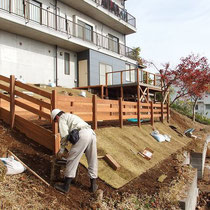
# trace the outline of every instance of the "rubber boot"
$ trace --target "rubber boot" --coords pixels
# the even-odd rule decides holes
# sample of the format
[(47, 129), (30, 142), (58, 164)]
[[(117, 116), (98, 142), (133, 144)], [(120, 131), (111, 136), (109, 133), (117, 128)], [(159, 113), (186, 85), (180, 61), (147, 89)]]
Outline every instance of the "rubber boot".
[(95, 193), (97, 191), (98, 187), (98, 185), (96, 183), (96, 179), (90, 179), (91, 184), (90, 191), (91, 192)]
[(65, 177), (64, 183), (62, 184), (58, 184), (56, 183), (54, 187), (56, 187), (54, 188), (64, 193), (68, 193), (70, 188), (70, 185), (73, 179), (74, 178), (71, 178)]

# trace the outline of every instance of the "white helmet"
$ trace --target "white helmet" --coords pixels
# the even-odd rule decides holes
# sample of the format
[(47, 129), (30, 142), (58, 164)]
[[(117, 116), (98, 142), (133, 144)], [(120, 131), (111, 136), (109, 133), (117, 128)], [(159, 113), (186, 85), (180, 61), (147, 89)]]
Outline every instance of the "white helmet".
[(58, 113), (62, 111), (59, 109), (53, 109), (51, 115), (51, 119), (54, 120)]

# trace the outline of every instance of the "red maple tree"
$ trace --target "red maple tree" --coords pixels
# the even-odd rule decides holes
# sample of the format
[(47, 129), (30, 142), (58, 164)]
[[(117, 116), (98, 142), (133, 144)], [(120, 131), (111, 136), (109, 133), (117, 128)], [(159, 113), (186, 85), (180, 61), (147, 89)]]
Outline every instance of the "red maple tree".
[(171, 86), (177, 87), (178, 89), (176, 96), (172, 102), (170, 103), (172, 104), (179, 98), (183, 97), (187, 97), (190, 98), (193, 104), (193, 120), (195, 120), (195, 107), (199, 98), (202, 98), (208, 88), (208, 84), (210, 84), (210, 69), (207, 58), (205, 57), (201, 57), (197, 55), (192, 54), (184, 58), (180, 58), (181, 62), (173, 70), (169, 68), (169, 64), (166, 64), (164, 69), (160, 70), (160, 74), (163, 82), (163, 96), (167, 96), (166, 95), (169, 90)]

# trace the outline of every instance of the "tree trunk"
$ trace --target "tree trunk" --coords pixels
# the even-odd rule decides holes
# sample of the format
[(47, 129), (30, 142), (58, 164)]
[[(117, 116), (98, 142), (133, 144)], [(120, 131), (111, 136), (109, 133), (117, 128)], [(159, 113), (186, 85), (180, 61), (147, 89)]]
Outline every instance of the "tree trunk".
[(195, 108), (197, 104), (198, 98), (196, 98), (193, 105), (193, 114), (192, 119), (194, 123), (195, 121)]

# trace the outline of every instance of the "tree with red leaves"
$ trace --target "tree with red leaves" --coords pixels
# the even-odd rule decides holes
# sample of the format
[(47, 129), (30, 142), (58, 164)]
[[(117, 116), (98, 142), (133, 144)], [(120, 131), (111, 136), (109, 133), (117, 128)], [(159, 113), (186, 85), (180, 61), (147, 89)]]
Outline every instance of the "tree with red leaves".
[(190, 98), (193, 104), (193, 121), (195, 121), (195, 107), (199, 98), (203, 97), (208, 87), (208, 84), (210, 84), (210, 69), (207, 58), (205, 57), (201, 57), (197, 55), (192, 54), (184, 58), (181, 58), (181, 61), (179, 65), (173, 70), (169, 69), (169, 64), (166, 64), (164, 69), (160, 70), (160, 73), (163, 84), (163, 98), (165, 98), (171, 86), (178, 87), (179, 91), (178, 90), (176, 96), (174, 99), (171, 103), (172, 104), (179, 98), (183, 97), (187, 97)]
[(201, 57), (198, 55), (191, 54), (185, 58), (181, 58), (181, 62), (177, 67), (179, 72), (182, 72), (181, 77), (180, 76), (179, 81), (177, 87), (186, 89), (187, 94), (190, 98), (193, 104), (193, 111), (192, 109), (193, 117), (193, 121), (195, 121), (195, 107), (199, 98), (202, 98), (207, 90), (210, 83), (210, 69), (207, 58), (205, 57)]

